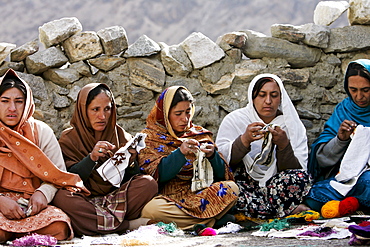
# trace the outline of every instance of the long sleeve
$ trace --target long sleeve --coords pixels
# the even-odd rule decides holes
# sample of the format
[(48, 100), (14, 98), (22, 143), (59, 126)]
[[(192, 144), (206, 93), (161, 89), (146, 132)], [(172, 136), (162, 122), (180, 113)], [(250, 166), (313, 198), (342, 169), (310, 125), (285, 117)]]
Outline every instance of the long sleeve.
[[(179, 148), (166, 157), (162, 158), (158, 168), (159, 174), (159, 182), (166, 182), (174, 178), (180, 172), (181, 168), (185, 165), (187, 161), (185, 157), (181, 152)], [(220, 156), (216, 150), (214, 154), (209, 160), (213, 168), (214, 174), (216, 178), (220, 179), (224, 179), (225, 175), (225, 164)]]
[(97, 163), (92, 160), (91, 161), (90, 155), (87, 155), (87, 156), (77, 163), (68, 168), (68, 171), (72, 173), (78, 174), (80, 177), (84, 182), (88, 179), (96, 164)]
[[(45, 154), (54, 164), (56, 166), (62, 171), (66, 171), (66, 169), (63, 158), (61, 149), (55, 136), (53, 130), (45, 123), (37, 120), (38, 139), (39, 141), (38, 146)], [(37, 190), (43, 193), (47, 199), (48, 203), (50, 203), (54, 197), (55, 193), (57, 192), (57, 188), (54, 185), (43, 182)]]
[(250, 152), (251, 149), (244, 146), (241, 140), (241, 135), (237, 138), (236, 138), (232, 145), (230, 162), (229, 164), (235, 171), (236, 166), (240, 163), (245, 155)]
[(217, 179), (224, 179), (225, 177), (225, 164), (224, 160), (220, 157), (219, 153), (215, 150), (214, 154), (213, 155), (209, 160), (213, 169), (214, 175)]
[(181, 168), (185, 165), (187, 161), (185, 157), (181, 152), (179, 148), (166, 157), (162, 158), (161, 162), (160, 162), (158, 167), (159, 177), (159, 182), (166, 182), (174, 178), (180, 172)]
[(302, 169), (302, 167), (299, 161), (294, 154), (294, 152), (290, 143), (289, 141), (289, 144), (282, 150), (280, 150), (276, 149), (277, 167), (278, 171), (282, 171), (288, 169)]
[(347, 149), (350, 142), (350, 140), (346, 141), (342, 141), (336, 136), (328, 142), (326, 143), (320, 144), (320, 145), (317, 150), (316, 155), (317, 160), (320, 167), (330, 167), (336, 165), (341, 160), (345, 153)]

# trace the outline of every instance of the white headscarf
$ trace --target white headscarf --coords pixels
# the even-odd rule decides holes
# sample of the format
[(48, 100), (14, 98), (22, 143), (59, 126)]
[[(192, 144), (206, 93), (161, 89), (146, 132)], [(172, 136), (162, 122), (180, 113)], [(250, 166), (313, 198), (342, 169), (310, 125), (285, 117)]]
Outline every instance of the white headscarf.
[[(216, 144), (218, 147), (218, 151), (222, 153), (229, 163), (230, 162), (232, 145), (235, 140), (236, 139), (245, 132), (248, 125), (254, 122), (261, 122), (265, 124), (258, 114), (253, 105), (252, 93), (256, 82), (262, 78), (271, 78), (275, 80), (280, 88), (281, 96), (281, 101), (279, 109), (283, 114), (278, 116), (272, 120), (269, 124), (276, 124), (285, 131), (290, 141), (293, 150), (296, 157), (299, 161), (303, 169), (307, 170), (308, 151), (306, 130), (297, 113), (294, 106), (289, 97), (283, 85), (282, 81), (278, 76), (271, 74), (260, 74), (253, 79), (250, 84), (248, 90), (248, 103), (246, 107), (234, 111), (228, 114), (223, 120), (221, 124), (217, 135)], [(253, 169), (249, 174), (253, 179), (259, 181), (260, 186), (265, 186), (266, 181), (268, 180), (277, 173), (276, 158), (270, 167), (255, 165)], [(263, 138), (251, 143), (251, 150), (248, 154), (244, 156), (243, 161), (245, 165), (251, 164), (257, 154), (261, 152), (262, 142)], [(276, 155), (274, 150), (274, 157)]]

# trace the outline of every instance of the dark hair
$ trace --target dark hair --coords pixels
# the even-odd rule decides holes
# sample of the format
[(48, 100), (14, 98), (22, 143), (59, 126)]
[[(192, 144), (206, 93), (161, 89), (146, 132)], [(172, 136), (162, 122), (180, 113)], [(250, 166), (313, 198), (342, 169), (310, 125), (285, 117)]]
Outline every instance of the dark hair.
[(254, 100), (258, 95), (264, 85), (268, 82), (273, 82), (277, 83), (276, 82), (273, 78), (268, 77), (264, 77), (262, 78), (261, 78), (256, 82), (254, 87), (252, 91), (252, 99)]
[(348, 65), (347, 70), (345, 76), (344, 84), (344, 88), (348, 96), (352, 97), (349, 91), (348, 82), (348, 78), (352, 76), (360, 76), (366, 79), (370, 82), (370, 75), (369, 71), (367, 71), (365, 67), (364, 68), (361, 64), (354, 62), (353, 62)]
[(178, 88), (176, 92), (171, 103), (170, 108), (170, 109), (178, 104), (179, 102), (184, 101), (190, 101), (192, 104), (194, 101), (194, 99), (190, 92), (183, 88)]
[(349, 63), (346, 75), (346, 77), (347, 81), (350, 76), (354, 76), (358, 75), (365, 78), (370, 82), (370, 75), (369, 71), (368, 71), (360, 64), (354, 62), (354, 63)]
[(12, 78), (8, 78), (4, 79), (0, 86), (0, 96), (6, 91), (9, 89), (14, 88), (16, 88), (20, 90), (23, 94), (26, 99), (27, 95), (27, 91), (26, 87), (23, 83), (22, 81), (15, 77), (10, 77)]
[(105, 93), (111, 100), (112, 102), (113, 100), (113, 96), (110, 90), (105, 85), (101, 84), (99, 85), (90, 91), (87, 97), (86, 104), (87, 107), (95, 97), (101, 93)]

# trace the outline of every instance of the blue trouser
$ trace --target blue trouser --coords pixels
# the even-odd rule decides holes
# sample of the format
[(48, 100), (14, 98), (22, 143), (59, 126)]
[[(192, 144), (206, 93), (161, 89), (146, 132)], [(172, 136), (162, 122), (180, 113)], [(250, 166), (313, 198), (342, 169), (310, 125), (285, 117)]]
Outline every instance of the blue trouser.
[(306, 198), (305, 204), (311, 208), (311, 209), (316, 211), (320, 211), (322, 206), (327, 202), (333, 200), (338, 200), (340, 201), (347, 197), (356, 197), (362, 206), (370, 207), (370, 171), (365, 171), (359, 178), (355, 186), (350, 190), (348, 194), (344, 196), (338, 192), (330, 185), (330, 181), (335, 179), (334, 177), (321, 181), (315, 183), (312, 187), (309, 193)]

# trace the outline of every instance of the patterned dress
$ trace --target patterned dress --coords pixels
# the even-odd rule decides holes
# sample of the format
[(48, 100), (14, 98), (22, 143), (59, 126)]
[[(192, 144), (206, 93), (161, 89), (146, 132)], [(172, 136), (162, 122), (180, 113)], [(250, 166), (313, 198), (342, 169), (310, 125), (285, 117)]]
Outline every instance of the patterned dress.
[[(187, 161), (175, 178), (163, 183), (159, 183), (159, 193), (161, 197), (169, 201), (175, 202), (178, 207), (187, 214), (200, 219), (212, 218), (220, 213), (237, 199), (235, 192), (223, 181), (215, 181), (208, 187), (200, 191), (195, 193), (191, 191), (191, 182), (193, 175), (193, 163), (196, 157), (194, 152), (185, 156)], [(164, 121), (160, 121), (158, 111), (163, 112), (163, 103), (165, 91), (158, 99), (155, 106), (147, 118), (147, 127), (142, 132), (148, 135), (145, 140), (146, 147), (140, 151), (139, 158), (139, 165), (143, 168), (144, 172), (152, 176), (158, 181), (159, 177), (158, 168), (162, 158), (166, 157), (181, 146), (182, 142), (187, 139), (195, 139), (200, 143), (213, 143), (212, 133), (200, 126), (192, 125), (182, 136), (178, 138), (171, 135), (165, 125)], [(225, 161), (225, 180), (233, 180), (233, 176), (228, 166)], [(173, 99), (167, 99), (171, 102)]]
[(268, 181), (265, 187), (260, 187), (259, 182), (251, 178), (245, 170), (245, 167), (241, 167), (236, 173), (235, 177), (237, 185), (239, 186), (240, 192), (236, 207), (237, 211), (243, 212), (246, 216), (256, 218), (266, 219), (278, 217), (283, 217), (290, 214), (301, 202), (303, 198), (307, 195), (311, 187), (310, 184), (310, 177), (306, 171), (302, 169), (298, 169), (286, 170), (276, 174)]

